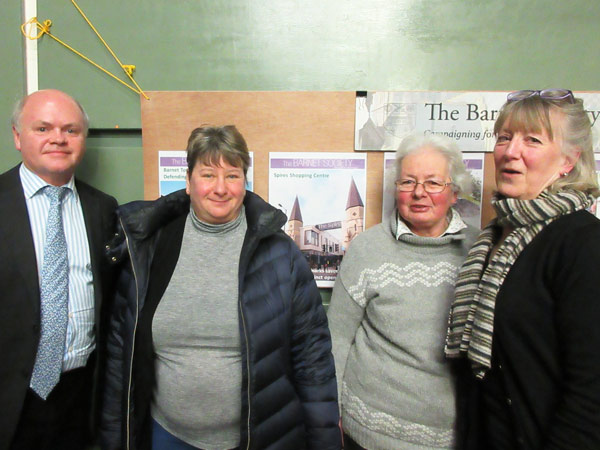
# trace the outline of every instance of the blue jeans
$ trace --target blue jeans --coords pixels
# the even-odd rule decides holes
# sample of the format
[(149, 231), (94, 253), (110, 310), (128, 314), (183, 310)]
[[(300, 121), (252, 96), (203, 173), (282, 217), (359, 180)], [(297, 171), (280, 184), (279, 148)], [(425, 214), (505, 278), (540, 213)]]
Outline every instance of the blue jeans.
[(152, 450), (198, 450), (197, 447), (188, 444), (174, 436), (162, 427), (159, 423), (152, 419), (153, 424), (152, 429)]
[[(152, 450), (202, 450), (184, 442), (171, 434), (160, 425), (159, 423), (152, 419), (153, 424), (152, 427)], [(235, 449), (230, 450), (239, 450), (239, 446)]]

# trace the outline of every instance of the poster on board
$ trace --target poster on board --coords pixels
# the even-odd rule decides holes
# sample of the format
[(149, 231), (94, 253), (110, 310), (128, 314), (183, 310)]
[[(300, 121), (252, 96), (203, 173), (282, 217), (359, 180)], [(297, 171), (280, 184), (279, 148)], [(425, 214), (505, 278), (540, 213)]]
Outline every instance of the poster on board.
[[(597, 176), (598, 182), (600, 185), (600, 156), (599, 152), (594, 154), (595, 160), (596, 174)], [(592, 212), (600, 219), (600, 198), (598, 198), (597, 200), (596, 198), (596, 202), (591, 208)]]
[(366, 176), (367, 159), (365, 154), (349, 153), (322, 153), (306, 152), (294, 153), (272, 152), (269, 156), (269, 202), (287, 215), (288, 221), (284, 227), (285, 232), (296, 242), (309, 264), (319, 287), (332, 287), (341, 262), (350, 242), (364, 230), (365, 216)]
[[(355, 118), (355, 150), (396, 150), (404, 137), (412, 133), (441, 134), (456, 140), (462, 151), (470, 152), (492, 152), (495, 141), (493, 128), (500, 109), (506, 100), (508, 92), (472, 91), (468, 92), (458, 91), (405, 91), (375, 92), (359, 92), (356, 97)], [(583, 99), (585, 108), (595, 129), (600, 133), (600, 92), (574, 92), (575, 96)]]
[[(460, 198), (455, 206), (455, 208), (460, 214), (464, 222), (481, 229), (481, 203), (483, 191), (484, 165), (484, 153), (479, 153), (463, 152), (463, 161), (467, 169), (473, 177), (472, 191), (471, 195)], [(384, 152), (384, 174), (382, 204), (382, 220), (393, 212), (395, 204), (395, 186), (394, 182), (396, 178), (394, 165), (395, 159), (395, 152)]]
[[(159, 173), (158, 177), (159, 185), (159, 195), (163, 196), (186, 187), (187, 164), (186, 151), (174, 151), (158, 151), (158, 167)], [(253, 191), (253, 152), (250, 152), (250, 164), (246, 178), (246, 190)]]

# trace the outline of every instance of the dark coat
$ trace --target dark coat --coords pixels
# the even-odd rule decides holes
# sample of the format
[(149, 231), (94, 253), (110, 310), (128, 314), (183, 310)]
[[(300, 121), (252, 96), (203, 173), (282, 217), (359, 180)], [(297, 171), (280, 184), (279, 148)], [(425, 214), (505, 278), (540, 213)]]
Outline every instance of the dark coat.
[[(464, 449), (505, 448), (521, 450), (553, 449), (572, 450), (600, 450), (600, 221), (586, 211), (579, 211), (556, 220), (541, 231), (519, 256), (507, 275), (497, 295), (495, 311), (493, 342), (493, 369), (482, 381), (471, 380), (466, 415), (467, 442)], [(493, 412), (479, 408), (483, 386), (497, 401)], [(487, 435), (482, 430), (482, 420), (492, 425), (492, 435)], [(495, 443), (495, 447), (487, 446), (486, 441)]]
[[(244, 201), (248, 227), (240, 256), (239, 273), (239, 316), (242, 358), (242, 374), (241, 449), (337, 449), (341, 448), (335, 374), (327, 320), (313, 276), (302, 254), (293, 242), (281, 229), (286, 220), (283, 214), (249, 191)], [(189, 197), (182, 190), (152, 202), (135, 202), (119, 208), (121, 235), (126, 239), (114, 248), (114, 258), (123, 264), (109, 338), (109, 357), (102, 431), (104, 448), (150, 449), (150, 407), (155, 386), (154, 357), (151, 332), (153, 315), (168, 284), (179, 256), (185, 221), (190, 209)]]
[[(0, 240), (2, 244), (0, 258), (0, 281), (2, 314), (0, 314), (0, 402), (0, 450), (7, 449), (15, 431), (33, 370), (40, 334), (40, 299), (37, 263), (26, 203), (17, 166), (0, 176), (0, 210), (3, 216), (0, 222)], [(103, 370), (98, 362), (102, 360), (103, 338), (102, 300), (112, 295), (112, 267), (108, 264), (105, 254), (105, 244), (112, 238), (117, 200), (76, 179), (76, 186), (81, 202), (89, 244), (94, 286), (97, 346), (95, 363), (97, 371)]]

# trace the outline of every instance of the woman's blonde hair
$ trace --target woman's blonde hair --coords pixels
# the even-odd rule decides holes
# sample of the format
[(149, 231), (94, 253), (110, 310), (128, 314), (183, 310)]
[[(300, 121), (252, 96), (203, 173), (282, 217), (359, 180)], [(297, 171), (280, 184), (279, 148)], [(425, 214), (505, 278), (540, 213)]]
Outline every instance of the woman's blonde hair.
[[(564, 155), (574, 157), (579, 151), (579, 156), (572, 169), (566, 176), (562, 176), (549, 186), (550, 190), (554, 192), (567, 188), (578, 190), (597, 197), (600, 193), (595, 167), (591, 122), (583, 106), (583, 100), (579, 98), (573, 98), (573, 104), (570, 97), (566, 99), (554, 99), (534, 95), (515, 101), (510, 101), (504, 104), (494, 126), (494, 134), (497, 136), (505, 124), (509, 122), (511, 131), (540, 133), (543, 129), (554, 142), (556, 134), (562, 137), (561, 150)], [(552, 117), (564, 118), (558, 123)]]

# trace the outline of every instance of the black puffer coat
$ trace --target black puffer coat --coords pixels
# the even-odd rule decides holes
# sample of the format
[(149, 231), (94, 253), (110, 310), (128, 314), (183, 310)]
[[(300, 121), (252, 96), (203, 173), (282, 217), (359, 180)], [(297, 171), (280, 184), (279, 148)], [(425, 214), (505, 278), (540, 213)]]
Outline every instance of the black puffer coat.
[[(249, 191), (244, 201), (248, 227), (240, 257), (239, 272), (239, 316), (242, 358), (242, 400), (240, 449), (337, 449), (341, 448), (335, 375), (330, 336), (319, 293), (308, 265), (296, 245), (281, 230), (286, 216)], [(150, 409), (155, 382), (151, 331), (152, 317), (159, 299), (152, 301), (152, 276), (170, 278), (178, 257), (185, 220), (190, 208), (189, 198), (183, 190), (154, 201), (134, 202), (118, 208), (120, 230), (111, 256), (115, 264), (121, 264), (121, 273), (109, 332), (107, 372), (101, 432), (103, 449), (149, 449), (151, 440)], [(164, 263), (169, 269), (164, 270), (156, 269)]]

